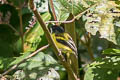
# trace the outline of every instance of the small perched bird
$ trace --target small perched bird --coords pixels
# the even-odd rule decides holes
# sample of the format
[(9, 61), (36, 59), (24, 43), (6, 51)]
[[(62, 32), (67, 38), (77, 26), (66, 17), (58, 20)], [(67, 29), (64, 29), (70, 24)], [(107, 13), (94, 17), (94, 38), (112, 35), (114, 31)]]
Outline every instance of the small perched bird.
[(64, 57), (68, 64), (70, 64), (71, 67), (76, 75), (78, 75), (79, 71), (78, 64), (78, 58), (77, 49), (75, 44), (72, 38), (69, 34), (64, 31), (63, 27), (55, 25), (54, 25), (49, 29), (51, 29), (52, 37), (56, 45), (61, 52), (64, 56)]
[(75, 54), (77, 57), (77, 49), (75, 44), (73, 40), (72, 39), (72, 38), (69, 34), (64, 31), (63, 27), (55, 25), (54, 25), (51, 27), (51, 31), (53, 39), (55, 43), (61, 52), (66, 54), (67, 58), (69, 57), (71, 53)]

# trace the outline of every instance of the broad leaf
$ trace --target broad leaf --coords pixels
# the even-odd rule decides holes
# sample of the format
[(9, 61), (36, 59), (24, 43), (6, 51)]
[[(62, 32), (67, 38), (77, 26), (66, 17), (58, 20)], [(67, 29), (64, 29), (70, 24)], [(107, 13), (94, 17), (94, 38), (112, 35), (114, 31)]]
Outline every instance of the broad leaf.
[[(55, 68), (58, 64), (57, 64), (56, 60), (51, 57), (50, 55), (46, 54), (42, 53), (44, 52), (39, 52), (38, 54), (29, 59), (25, 62), (21, 64), (20, 64), (19, 68), (21, 69), (22, 67), (23, 71), (22, 69), (23, 73), (22, 71), (23, 75), (22, 73), (23, 76), (20, 77), (20, 75), (21, 75), (19, 71), (16, 72), (14, 76), (16, 76), (16, 73), (18, 77), (19, 75), (19, 78), (23, 78), (22, 77), (30, 80), (40, 78), (42, 78), (46, 76), (46, 78), (58, 78), (53, 76), (58, 76), (59, 79), (59, 77), (58, 73), (55, 73), (57, 72), (53, 69), (52, 70), (51, 72), (51, 68)], [(29, 55), (31, 54), (29, 53), (24, 53), (23, 56), (16, 58), (16, 59), (11, 65), (17, 64), (19, 62), (25, 58)], [(30, 77), (25, 77), (28, 76)], [(50, 75), (49, 73), (50, 71)], [(53, 77), (50, 77), (51, 76)]]
[(110, 48), (105, 50), (104, 49), (103, 54), (114, 55), (120, 55), (120, 49), (119, 49)]
[[(96, 35), (97, 32), (99, 32), (100, 36), (100, 38), (104, 38), (114, 43), (115, 44), (117, 43), (116, 39), (115, 28), (114, 30), (114, 25), (113, 21), (116, 19), (114, 18), (115, 16), (118, 17), (120, 16), (118, 13), (120, 12), (120, 10), (116, 8), (116, 5), (114, 1), (110, 1), (104, 0), (106, 1), (101, 1), (96, 7), (96, 8), (91, 9), (89, 13), (87, 13), (87, 21), (85, 25), (86, 30), (92, 34), (92, 35)], [(111, 6), (112, 5), (114, 6)]]
[(85, 79), (83, 80), (116, 80), (119, 74), (120, 66), (119, 68), (120, 62), (120, 57), (107, 57), (106, 59), (98, 60), (89, 65), (88, 65), (86, 69), (88, 70), (86, 70)]
[[(37, 50), (35, 49), (39, 46), (37, 45), (41, 45), (39, 47), (47, 43), (44, 33), (44, 32), (40, 24), (38, 23), (40, 22), (36, 22), (36, 24), (26, 33), (25, 37), (24, 50), (27, 51), (32, 51)], [(42, 17), (44, 21), (48, 21), (51, 17), (49, 13), (44, 13), (42, 16)], [(44, 40), (44, 41), (42, 44), (41, 42)]]
[[(55, 12), (57, 19), (57, 20), (61, 21), (65, 21), (69, 16), (69, 12), (68, 12), (65, 10), (64, 9), (62, 5), (61, 5), (59, 1), (55, 0), (53, 0), (54, 8), (55, 8)], [(51, 10), (52, 12), (52, 7)], [(49, 4), (50, 4), (50, 3), (49, 2)]]

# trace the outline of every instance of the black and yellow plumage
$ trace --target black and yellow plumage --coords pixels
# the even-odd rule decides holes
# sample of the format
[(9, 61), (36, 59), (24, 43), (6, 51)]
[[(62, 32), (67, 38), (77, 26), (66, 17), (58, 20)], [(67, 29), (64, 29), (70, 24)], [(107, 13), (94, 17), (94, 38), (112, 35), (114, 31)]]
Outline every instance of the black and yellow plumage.
[(66, 61), (67, 61), (68, 65), (69, 63), (72, 68), (75, 74), (78, 75), (78, 68), (79, 70), (78, 65), (78, 60), (77, 49), (75, 44), (72, 38), (69, 34), (65, 32), (63, 28), (60, 26), (55, 25), (51, 27), (51, 29), (52, 37), (56, 45), (64, 56)]
[(74, 42), (69, 34), (65, 32), (63, 28), (59, 26), (55, 25), (53, 27), (52, 25), (51, 31), (53, 39), (55, 43), (59, 49), (62, 53), (66, 53), (67, 54), (67, 58), (70, 54), (71, 53), (75, 53), (76, 56), (77, 54), (77, 49), (74, 43)]

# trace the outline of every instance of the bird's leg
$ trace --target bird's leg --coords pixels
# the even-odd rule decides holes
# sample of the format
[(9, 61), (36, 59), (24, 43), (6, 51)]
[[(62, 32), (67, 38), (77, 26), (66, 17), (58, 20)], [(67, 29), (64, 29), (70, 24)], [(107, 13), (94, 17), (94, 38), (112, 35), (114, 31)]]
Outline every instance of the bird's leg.
[(63, 56), (64, 59), (62, 60), (65, 61), (67, 60), (65, 58), (64, 55), (62, 55), (62, 53), (60, 50), (59, 52), (61, 53), (58, 53), (58, 57), (59, 56)]
[(61, 56), (62, 54), (61, 50), (60, 52), (59, 50), (60, 53), (58, 53), (58, 56)]

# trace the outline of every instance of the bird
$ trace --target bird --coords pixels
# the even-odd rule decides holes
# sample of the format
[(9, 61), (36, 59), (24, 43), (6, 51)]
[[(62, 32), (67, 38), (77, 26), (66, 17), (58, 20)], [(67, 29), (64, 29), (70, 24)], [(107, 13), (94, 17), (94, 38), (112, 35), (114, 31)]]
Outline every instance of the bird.
[(64, 57), (65, 61), (69, 64), (76, 75), (78, 75), (79, 71), (78, 62), (78, 55), (76, 46), (71, 36), (66, 32), (65, 31), (62, 26), (54, 25), (52, 25), (50, 29), (51, 35), (53, 39), (54, 42), (58, 48), (61, 53), (61, 54), (58, 54), (61, 55), (62, 54)]
[(57, 25), (53, 25), (52, 27), (51, 25), (50, 31), (52, 35), (53, 40), (57, 46), (58, 48), (61, 52), (62, 53), (66, 54), (64, 55), (67, 56), (68, 59), (71, 53), (76, 55), (77, 58), (77, 49), (75, 44), (71, 36), (67, 33), (65, 31), (63, 28), (63, 27)]

